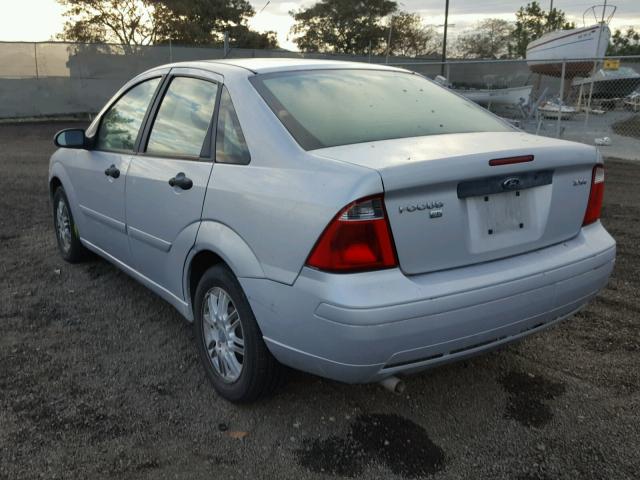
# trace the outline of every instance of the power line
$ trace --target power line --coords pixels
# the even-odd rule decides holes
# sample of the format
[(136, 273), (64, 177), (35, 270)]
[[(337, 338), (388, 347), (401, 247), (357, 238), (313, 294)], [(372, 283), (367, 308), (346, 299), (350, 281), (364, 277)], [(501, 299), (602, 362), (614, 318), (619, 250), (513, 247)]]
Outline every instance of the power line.
[[(519, 7), (517, 4), (512, 7), (504, 4), (507, 2), (484, 2), (480, 4), (470, 5), (452, 5), (450, 15), (463, 14), (502, 13), (506, 14), (515, 13)], [(562, 5), (553, 5), (557, 8), (566, 12), (570, 9), (577, 9), (583, 7), (588, 7), (593, 5), (593, 1), (589, 2), (562, 2)], [(423, 9), (433, 13), (439, 10), (435, 8), (430, 8), (428, 9)], [(501, 7), (499, 11), (491, 11), (491, 7)], [(640, 16), (640, 9), (635, 9)], [(516, 9), (512, 12), (508, 9), (514, 8)], [(415, 9), (418, 11), (422, 9)]]

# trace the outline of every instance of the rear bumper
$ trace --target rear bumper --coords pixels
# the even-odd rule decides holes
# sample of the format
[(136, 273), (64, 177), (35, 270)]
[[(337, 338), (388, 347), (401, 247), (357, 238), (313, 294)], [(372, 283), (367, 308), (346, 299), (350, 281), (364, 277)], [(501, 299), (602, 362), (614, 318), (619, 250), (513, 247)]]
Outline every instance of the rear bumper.
[(329, 274), (305, 268), (292, 286), (263, 279), (240, 278), (269, 348), (279, 361), (295, 368), (349, 383), (376, 381), (393, 374), (413, 372), (476, 354), (517, 339), (544, 328), (580, 309), (606, 285), (615, 261), (615, 241), (598, 222), (582, 229), (579, 235), (567, 242), (518, 256), (471, 266), (421, 275), (407, 276), (397, 269), (349, 275)]

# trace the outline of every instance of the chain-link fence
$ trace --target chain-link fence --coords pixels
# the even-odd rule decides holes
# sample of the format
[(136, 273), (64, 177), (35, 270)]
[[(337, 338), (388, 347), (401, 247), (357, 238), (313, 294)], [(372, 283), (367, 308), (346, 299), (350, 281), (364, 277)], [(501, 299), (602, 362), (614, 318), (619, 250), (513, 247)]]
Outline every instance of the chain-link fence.
[[(442, 62), (391, 57), (389, 63), (421, 73), (444, 84), (529, 132), (606, 146), (612, 144), (623, 157), (639, 158), (640, 147), (640, 56), (530, 64), (523, 60), (478, 60)], [(98, 111), (117, 89), (135, 75), (151, 67), (171, 62), (206, 59), (261, 57), (289, 57), (326, 58), (385, 64), (386, 57), (312, 54), (303, 54), (281, 50), (258, 50), (188, 47), (169, 45), (139, 47), (119, 45), (56, 43), (0, 43), (0, 118), (19, 118), (91, 113)]]
[(483, 60), (438, 62), (391, 62), (399, 66), (419, 72), (444, 84), (464, 96), (482, 105), (531, 133), (557, 137), (603, 146), (618, 145), (616, 150), (628, 152), (625, 156), (640, 158), (640, 56), (598, 58), (596, 59), (567, 60), (543, 64), (530, 63), (525, 60)]

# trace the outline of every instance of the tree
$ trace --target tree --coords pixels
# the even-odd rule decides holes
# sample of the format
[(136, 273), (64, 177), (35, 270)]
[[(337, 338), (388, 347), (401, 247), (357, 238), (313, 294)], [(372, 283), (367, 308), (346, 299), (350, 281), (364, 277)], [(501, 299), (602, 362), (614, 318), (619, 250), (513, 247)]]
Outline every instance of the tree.
[(636, 31), (632, 26), (623, 33), (620, 29), (616, 29), (612, 37), (607, 51), (607, 55), (613, 55), (617, 56), (628, 55), (640, 55), (640, 31)]
[(491, 59), (503, 58), (508, 55), (509, 49), (509, 42), (514, 30), (513, 24), (505, 20), (496, 18), (489, 18), (479, 22), (474, 30), (462, 33), (456, 41), (455, 48), (463, 58), (493, 58)]
[(533, 1), (525, 7), (521, 7), (516, 13), (516, 22), (512, 37), (513, 42), (510, 46), (510, 52), (512, 56), (525, 57), (527, 45), (532, 41), (540, 37), (545, 33), (549, 31), (575, 28), (575, 24), (566, 20), (566, 14), (561, 10), (554, 8), (549, 12), (545, 12), (537, 1)]
[[(222, 41), (224, 32), (229, 30), (231, 39), (249, 39), (247, 23), (249, 18), (256, 13), (248, 0), (143, 0), (152, 2), (155, 7), (170, 12), (167, 14), (162, 12), (155, 19), (162, 41), (170, 39), (174, 42), (189, 45), (203, 45), (216, 43)], [(234, 45), (241, 47), (246, 45), (234, 43)], [(255, 43), (255, 35), (251, 40)], [(251, 32), (258, 36), (258, 32)]]
[(248, 0), (56, 0), (66, 8), (65, 15), (70, 19), (65, 23), (63, 32), (58, 37), (63, 40), (81, 42), (101, 42), (118, 43), (126, 45), (146, 45), (164, 43), (171, 41), (184, 44), (213, 44), (221, 42), (225, 31), (229, 31), (231, 39), (236, 47), (261, 48), (278, 46), (273, 32), (261, 33), (250, 30), (247, 25), (247, 20), (256, 13)]
[(272, 49), (279, 47), (276, 31), (258, 32), (250, 29), (245, 25), (238, 25), (229, 28), (228, 30), (230, 34), (230, 43), (239, 48), (262, 49)]
[(63, 40), (91, 43), (96, 42), (110, 42), (131, 45), (144, 45), (153, 43), (157, 40), (158, 31), (157, 24), (154, 20), (156, 9), (149, 0), (58, 0), (59, 3), (66, 7), (65, 16), (73, 19), (65, 21), (63, 32), (58, 37)]
[(367, 54), (370, 50), (377, 51), (385, 41), (385, 37), (389, 30), (382, 25), (381, 20), (388, 15), (396, 11), (397, 5), (395, 1), (387, 0), (321, 0), (308, 8), (290, 12), (296, 22), (290, 31), (298, 37), (293, 40), (301, 51), (309, 51), (356, 54)]
[[(420, 15), (401, 11), (391, 17), (390, 22), (392, 29), (391, 43), (389, 51), (391, 55), (409, 56), (411, 57), (431, 55), (438, 52), (440, 40), (436, 31), (432, 28), (425, 26)], [(384, 53), (387, 47), (388, 35), (384, 45), (378, 53)]]

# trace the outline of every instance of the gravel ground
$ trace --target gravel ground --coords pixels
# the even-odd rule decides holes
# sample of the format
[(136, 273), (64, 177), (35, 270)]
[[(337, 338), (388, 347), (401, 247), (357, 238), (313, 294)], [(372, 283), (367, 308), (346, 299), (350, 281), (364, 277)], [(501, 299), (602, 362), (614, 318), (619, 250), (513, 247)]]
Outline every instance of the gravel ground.
[(640, 338), (639, 320), (640, 164), (609, 159), (603, 223), (618, 241), (618, 262), (610, 285), (587, 309), (557, 327), (496, 352), (409, 378), (405, 396), (394, 396), (375, 385), (349, 386), (292, 371), (287, 385), (270, 400), (240, 408), (217, 398), (197, 361), (192, 329), (170, 306), (111, 265), (97, 258), (76, 267), (63, 262), (57, 253), (46, 186), (48, 156), (53, 152), (52, 135), (65, 124), (0, 125), (0, 173), (3, 181), (0, 199), (0, 478), (293, 478), (480, 478), (525, 480), (567, 478), (637, 479), (640, 468)]

